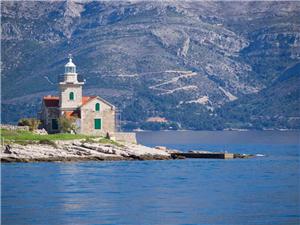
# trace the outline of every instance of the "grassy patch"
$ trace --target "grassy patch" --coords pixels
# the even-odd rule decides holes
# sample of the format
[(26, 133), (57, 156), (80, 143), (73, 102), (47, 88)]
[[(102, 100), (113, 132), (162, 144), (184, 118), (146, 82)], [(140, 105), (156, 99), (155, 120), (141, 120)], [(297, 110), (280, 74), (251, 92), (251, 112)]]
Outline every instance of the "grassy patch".
[(94, 139), (89, 137), (84, 140), (82, 140), (82, 143), (94, 143), (109, 144), (114, 145), (120, 147), (121, 147), (125, 146), (117, 142), (106, 138), (101, 138), (100, 140), (98, 139)]
[(90, 136), (79, 134), (73, 134), (63, 133), (53, 134), (43, 135), (35, 134), (29, 131), (13, 130), (11, 130), (1, 129), (1, 138), (4, 138), (5, 141), (45, 141), (66, 140), (74, 140), (79, 139), (92, 138), (92, 136)]
[(88, 137), (86, 138), (80, 142), (84, 143), (97, 143), (97, 141), (92, 138)]
[(110, 144), (120, 147), (121, 147), (125, 146), (115, 141), (107, 139), (108, 138), (102, 138), (104, 139), (100, 139), (98, 142), (102, 144)]
[(123, 145), (115, 141), (104, 138), (99, 139), (101, 140), (95, 139), (100, 137), (78, 134), (61, 133), (55, 134), (41, 135), (28, 131), (15, 130), (11, 130), (1, 129), (1, 138), (4, 138), (4, 142), (8, 144), (11, 143), (17, 143), (22, 145), (33, 144), (45, 144), (50, 145), (54, 147), (56, 147), (55, 141), (62, 140), (71, 140), (82, 139), (82, 142), (93, 143), (109, 144), (114, 145), (119, 147), (123, 147)]

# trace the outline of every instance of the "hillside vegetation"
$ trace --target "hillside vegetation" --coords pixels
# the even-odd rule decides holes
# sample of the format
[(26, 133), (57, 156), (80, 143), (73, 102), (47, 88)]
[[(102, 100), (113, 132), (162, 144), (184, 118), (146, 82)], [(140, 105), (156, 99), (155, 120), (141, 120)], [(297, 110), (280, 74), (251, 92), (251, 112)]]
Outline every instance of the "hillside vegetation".
[[(300, 52), (300, 2), (215, 2), (195, 1), (149, 2), (51, 1), (18, 1), (10, 2), (4, 0), (1, 4), (2, 82), (2, 121), (6, 123), (14, 123), (21, 117), (31, 117), (36, 115), (39, 110), (42, 95), (58, 95), (57, 77), (63, 73), (63, 68), (68, 54), (72, 53), (80, 75), (86, 80), (84, 95), (99, 95), (116, 105), (121, 112), (123, 129), (143, 128), (148, 129), (201, 129), (248, 128), (254, 129), (275, 128), (299, 128), (300, 124), (299, 68)], [(156, 116), (164, 117), (170, 122), (166, 124), (148, 124), (147, 118)]]

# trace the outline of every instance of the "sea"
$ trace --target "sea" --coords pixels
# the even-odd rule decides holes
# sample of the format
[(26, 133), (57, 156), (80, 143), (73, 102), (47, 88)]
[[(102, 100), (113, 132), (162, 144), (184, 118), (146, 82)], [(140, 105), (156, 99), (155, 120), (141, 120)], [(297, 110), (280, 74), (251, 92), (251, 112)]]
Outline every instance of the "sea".
[(140, 225), (160, 224), (164, 225), (171, 224), (226, 224), (230, 225), (239, 224), (243, 225), (252, 224), (300, 224), (300, 131), (161, 131), (157, 132), (137, 132), (138, 143), (148, 146), (163, 146), (184, 151), (195, 150), (202, 150), (254, 154), (256, 158), (242, 159), (198, 159), (151, 161), (86, 162), (28, 163), (1, 163), (1, 221), (3, 225), (42, 225), (46, 224), (57, 225), (135, 224)]

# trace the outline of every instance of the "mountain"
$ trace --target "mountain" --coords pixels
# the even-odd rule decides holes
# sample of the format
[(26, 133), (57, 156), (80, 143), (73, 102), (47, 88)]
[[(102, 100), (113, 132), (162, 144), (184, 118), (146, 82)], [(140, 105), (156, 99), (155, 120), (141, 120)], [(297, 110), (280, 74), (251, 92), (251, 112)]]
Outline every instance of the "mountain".
[(2, 119), (4, 123), (15, 122), (21, 117), (37, 115), (42, 95), (57, 94), (57, 77), (62, 74), (67, 55), (71, 52), (79, 72), (86, 79), (85, 94), (100, 95), (115, 104), (120, 109), (124, 128), (131, 129), (139, 127), (148, 128), (154, 125), (146, 122), (147, 118), (156, 116), (165, 117), (171, 123), (163, 126), (188, 129), (259, 128), (300, 128), (299, 70), (300, 54), (300, 2), (199, 2), (163, 1), (151, 2), (131, 1), (127, 2), (63, 1), (30, 2), (26, 1), (3, 1), (1, 5), (2, 49), (1, 53), (2, 105)]

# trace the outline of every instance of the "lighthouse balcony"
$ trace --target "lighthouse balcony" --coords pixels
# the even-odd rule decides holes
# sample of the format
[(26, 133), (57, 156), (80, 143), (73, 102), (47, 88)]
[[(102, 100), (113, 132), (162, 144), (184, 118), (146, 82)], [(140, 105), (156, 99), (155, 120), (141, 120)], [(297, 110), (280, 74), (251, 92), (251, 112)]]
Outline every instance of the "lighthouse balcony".
[[(60, 83), (69, 82), (68, 80), (70, 79), (66, 79), (66, 74), (60, 74), (62, 75), (58, 75), (57, 79), (58, 83)], [(77, 82), (81, 83), (84, 82), (84, 79), (82, 75), (78, 74), (77, 75)], [(71, 78), (70, 82), (72, 82), (74, 82)]]

